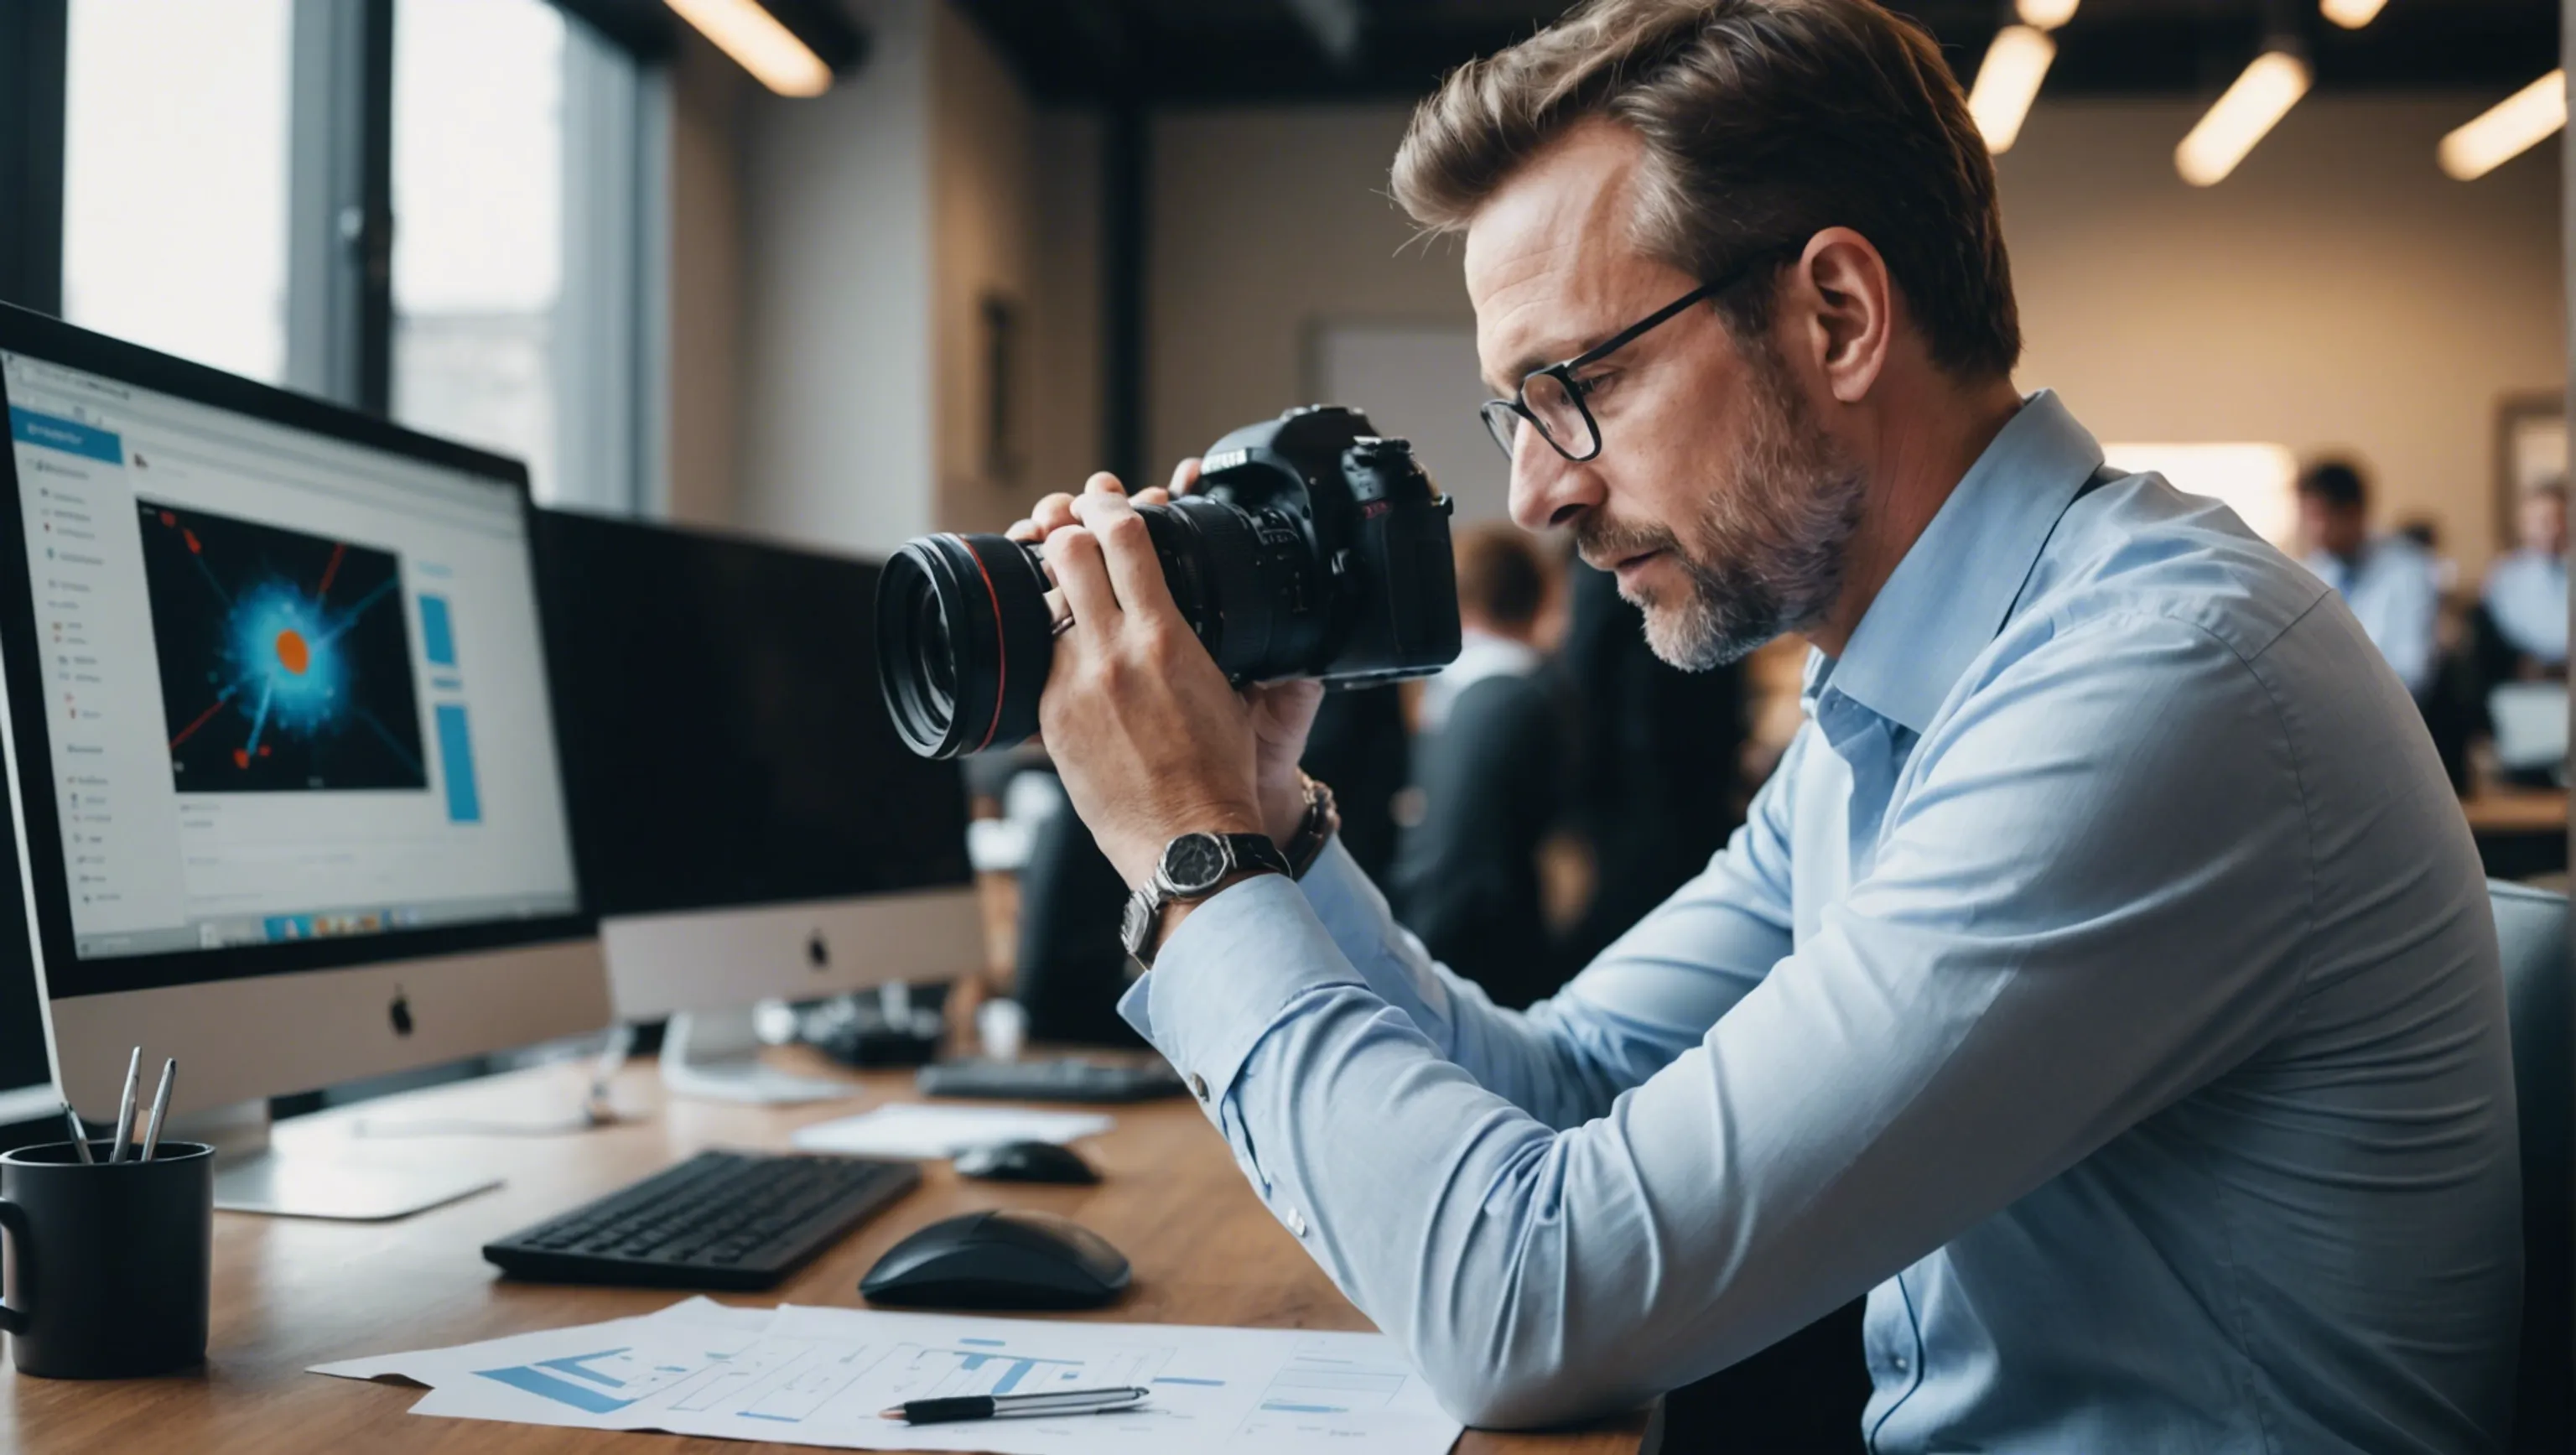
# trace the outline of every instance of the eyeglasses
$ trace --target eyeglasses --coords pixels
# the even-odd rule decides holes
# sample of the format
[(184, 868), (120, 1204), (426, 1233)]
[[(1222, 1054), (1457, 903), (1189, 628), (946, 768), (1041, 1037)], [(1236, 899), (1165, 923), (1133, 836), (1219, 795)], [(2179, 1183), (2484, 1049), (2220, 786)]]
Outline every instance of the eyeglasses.
[(1582, 463), (1598, 457), (1601, 449), (1601, 432), (1585, 401), (1592, 386), (1575, 377), (1576, 372), (1600, 361), (1696, 304), (1724, 292), (1783, 251), (1770, 248), (1752, 257), (1714, 282), (1707, 283), (1631, 325), (1603, 343), (1568, 360), (1538, 369), (1524, 378), (1514, 398), (1488, 400), (1478, 412), (1489, 433), (1508, 459), (1513, 456), (1520, 422), (1527, 421), (1545, 441), (1570, 462)]

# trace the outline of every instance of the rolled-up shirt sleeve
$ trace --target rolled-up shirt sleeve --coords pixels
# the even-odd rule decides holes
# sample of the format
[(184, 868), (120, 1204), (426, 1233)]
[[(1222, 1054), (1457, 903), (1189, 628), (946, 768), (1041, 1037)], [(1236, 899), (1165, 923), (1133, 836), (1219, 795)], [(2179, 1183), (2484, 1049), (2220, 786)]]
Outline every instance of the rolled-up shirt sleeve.
[[(1875, 866), (1778, 965), (1747, 969), (1769, 924), (1786, 944), (1786, 904), (1763, 889), (1776, 804), (1704, 876), (1544, 1010), (1513, 1018), (1425, 964), (1344, 870), (1311, 891), (1267, 875), (1232, 888), (1189, 915), (1130, 999), (1132, 1018), (1197, 1086), (1264, 1200), (1360, 1308), (1408, 1347), (1445, 1403), (1473, 1424), (1532, 1425), (1624, 1408), (1739, 1359), (1888, 1277), (2249, 1053), (2291, 1003), (2306, 903), (2302, 805), (2277, 707), (2232, 650), (2187, 624), (2125, 620), (2068, 633), (2004, 668), (1916, 750), (1915, 784), (1883, 831)], [(1585, 1065), (1599, 1045), (1661, 1046), (1698, 1010), (1710, 1011), (1688, 1048), (1630, 1082), (1651, 1051)]]

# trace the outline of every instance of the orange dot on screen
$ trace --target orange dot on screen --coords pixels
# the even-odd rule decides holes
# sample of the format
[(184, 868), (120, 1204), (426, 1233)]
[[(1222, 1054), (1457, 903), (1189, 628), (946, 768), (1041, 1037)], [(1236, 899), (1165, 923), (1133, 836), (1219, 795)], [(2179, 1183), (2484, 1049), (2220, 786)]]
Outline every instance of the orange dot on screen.
[(303, 636), (292, 628), (280, 632), (275, 640), (274, 648), (280, 664), (289, 672), (300, 676), (307, 670), (309, 663), (309, 647)]

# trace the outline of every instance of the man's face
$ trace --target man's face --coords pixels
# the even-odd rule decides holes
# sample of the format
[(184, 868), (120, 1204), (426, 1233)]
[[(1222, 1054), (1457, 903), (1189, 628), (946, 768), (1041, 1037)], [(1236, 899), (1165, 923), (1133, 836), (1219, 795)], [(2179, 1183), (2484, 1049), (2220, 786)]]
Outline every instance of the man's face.
[[(1814, 421), (1814, 408), (1772, 346), (1740, 347), (1713, 308), (1700, 305), (1660, 326), (1579, 375), (1603, 445), (1592, 461), (1569, 462), (1524, 422), (1512, 457), (1511, 512), (1525, 530), (1570, 527), (1587, 562), (1617, 573), (1621, 594), (1645, 609), (1649, 644), (1672, 665), (1701, 670), (1736, 659), (1782, 632), (1821, 618), (1839, 593), (1845, 548), (1857, 524), (1864, 482)], [(1529, 371), (1582, 353), (1689, 292), (1702, 281), (1642, 253), (1631, 236), (1633, 186), (1643, 146), (1627, 129), (1599, 121), (1579, 127), (1516, 173), (1475, 215), (1466, 233), (1466, 282), (1477, 314), (1480, 363), (1489, 387), (1509, 398)]]
[(2358, 555), (2366, 540), (2365, 513), (2362, 509), (2338, 504), (2320, 495), (2302, 493), (2299, 498), (2301, 537), (2308, 550), (2349, 558)]
[(2518, 534), (2521, 545), (2526, 549), (2547, 555), (2563, 555), (2567, 547), (2567, 511), (2564, 499), (2552, 493), (2536, 492), (2524, 497), (2518, 512)]

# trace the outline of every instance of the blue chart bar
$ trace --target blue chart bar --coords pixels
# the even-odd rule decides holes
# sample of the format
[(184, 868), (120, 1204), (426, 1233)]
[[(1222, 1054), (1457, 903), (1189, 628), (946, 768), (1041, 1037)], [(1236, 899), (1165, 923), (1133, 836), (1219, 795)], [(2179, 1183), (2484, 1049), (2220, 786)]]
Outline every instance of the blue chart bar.
[(458, 665), (448, 604), (443, 597), (424, 594), (418, 598), (425, 658), (429, 663), (453, 668)]
[(437, 732), (450, 821), (457, 823), (476, 823), (481, 821), (479, 798), (465, 707), (453, 704), (440, 704), (435, 709)]
[(46, 447), (81, 457), (122, 465), (123, 459), (120, 436), (76, 422), (33, 412), (13, 405), (9, 410), (12, 440)]

